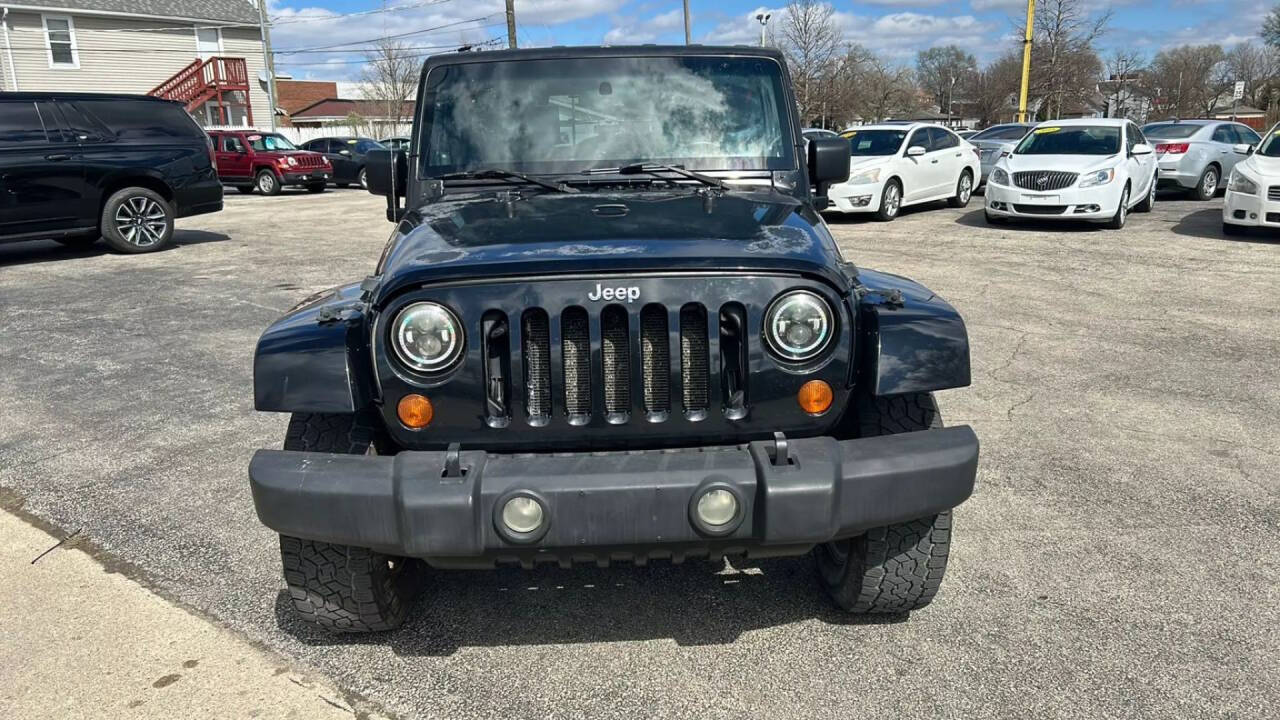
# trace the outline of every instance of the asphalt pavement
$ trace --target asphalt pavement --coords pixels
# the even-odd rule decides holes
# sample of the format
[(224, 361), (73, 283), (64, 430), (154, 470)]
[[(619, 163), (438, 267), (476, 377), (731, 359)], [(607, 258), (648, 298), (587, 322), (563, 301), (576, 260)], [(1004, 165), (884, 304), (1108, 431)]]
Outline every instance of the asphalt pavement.
[(287, 417), (252, 411), (251, 356), (260, 331), (302, 296), (370, 273), (389, 230), (378, 198), (351, 190), (275, 197), (229, 195), (224, 213), (181, 220), (175, 248), (136, 258), (39, 242), (0, 246), (0, 500), (68, 532), (79, 530), (103, 561), (169, 599), (389, 712), (408, 717), (774, 717), (1256, 718), (1273, 715), (1280, 702), (1280, 396), (1280, 237), (1223, 238), (1219, 229), (1220, 200), (1203, 203), (1162, 197), (1152, 214), (1134, 214), (1124, 231), (1054, 225), (987, 227), (977, 198), (965, 211), (932, 204), (889, 223), (828, 218), (848, 260), (915, 278), (951, 301), (965, 315), (973, 347), (973, 386), (938, 396), (946, 422), (972, 424), (983, 443), (977, 491), (955, 514), (956, 532), (948, 575), (935, 604), (904, 619), (850, 619), (833, 610), (818, 588), (809, 558), (770, 561), (742, 570), (699, 564), (623, 569), (435, 573), (405, 628), (395, 634), (331, 637), (298, 624), (288, 612), (275, 539), (255, 518), (244, 472), (255, 447), (280, 447)]

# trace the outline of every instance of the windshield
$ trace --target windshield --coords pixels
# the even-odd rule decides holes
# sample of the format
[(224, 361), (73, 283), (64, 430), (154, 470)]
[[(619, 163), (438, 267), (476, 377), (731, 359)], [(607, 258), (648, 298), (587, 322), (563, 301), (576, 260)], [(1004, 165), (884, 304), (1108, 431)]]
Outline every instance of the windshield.
[(487, 62), (443, 66), (431, 71), (424, 94), (422, 173), (427, 176), (492, 168), (533, 173), (570, 173), (595, 168), (614, 168), (638, 163), (680, 165), (690, 170), (779, 170), (795, 168), (780, 68), (773, 60), (750, 58), (666, 57), (582, 58)]
[(1018, 140), (1025, 136), (1029, 128), (1022, 126), (996, 126), (988, 128), (969, 138), (971, 140)]
[(247, 136), (247, 139), (254, 150), (259, 151), (292, 150), (298, 149), (293, 143), (283, 136), (276, 134), (271, 134), (259, 135), (256, 134)]
[(1142, 132), (1147, 137), (1161, 139), (1182, 139), (1189, 138), (1205, 126), (1199, 125), (1167, 123), (1163, 124), (1153, 124), (1142, 127)]
[(1080, 126), (1041, 126), (1032, 131), (1014, 150), (1014, 154), (1037, 155), (1110, 155), (1119, 153), (1120, 143), (1120, 128), (1112, 126)]
[(1276, 126), (1266, 135), (1260, 146), (1256, 149), (1256, 154), (1268, 157), (1280, 157), (1280, 126)]
[(847, 131), (840, 136), (850, 140), (851, 150), (851, 156), (889, 156), (897, 153), (907, 135), (907, 130), (867, 130)]

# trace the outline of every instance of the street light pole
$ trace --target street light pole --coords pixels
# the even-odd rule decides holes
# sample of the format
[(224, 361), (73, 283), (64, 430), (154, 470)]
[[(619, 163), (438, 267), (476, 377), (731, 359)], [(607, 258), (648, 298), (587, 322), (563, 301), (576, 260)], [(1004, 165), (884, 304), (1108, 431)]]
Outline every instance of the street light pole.
[[(265, 7), (266, 0), (257, 0), (260, 23), (260, 29), (263, 46), (265, 63), (267, 74), (268, 113), (270, 130), (275, 133), (276, 127), (275, 115), (276, 91), (276, 76), (274, 68), (274, 61)], [(246, 96), (246, 101), (250, 100)]]
[(515, 17), (514, 0), (506, 0), (505, 5), (506, 21), (507, 27), (509, 48), (513, 49), (517, 49), (517, 37)]
[(689, 0), (683, 0), (684, 25), (685, 37), (686, 46), (691, 44), (691, 28), (690, 15)]
[(765, 47), (767, 43), (767, 38), (766, 34), (767, 24), (771, 17), (771, 13), (758, 13), (755, 17), (761, 26), (760, 43), (760, 47)]

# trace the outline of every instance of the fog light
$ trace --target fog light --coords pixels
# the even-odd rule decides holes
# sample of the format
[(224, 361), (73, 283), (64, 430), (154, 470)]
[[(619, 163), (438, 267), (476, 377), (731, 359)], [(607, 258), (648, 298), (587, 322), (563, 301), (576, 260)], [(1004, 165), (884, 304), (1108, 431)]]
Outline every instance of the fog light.
[(397, 413), (400, 420), (407, 428), (414, 429), (425, 428), (432, 420), (434, 412), (431, 402), (424, 396), (416, 394), (410, 394), (403, 397), (397, 405)]
[(813, 415), (819, 415), (826, 412), (830, 407), (833, 401), (833, 392), (829, 384), (821, 380), (811, 380), (803, 384), (797, 395), (798, 404), (806, 412)]
[(518, 496), (507, 501), (503, 507), (502, 514), (502, 520), (508, 529), (515, 533), (526, 534), (534, 532), (543, 524), (544, 512), (540, 503), (531, 497)]
[(696, 510), (699, 520), (713, 528), (723, 526), (733, 520), (737, 513), (738, 503), (733, 493), (723, 489), (712, 489), (702, 494), (696, 503)]

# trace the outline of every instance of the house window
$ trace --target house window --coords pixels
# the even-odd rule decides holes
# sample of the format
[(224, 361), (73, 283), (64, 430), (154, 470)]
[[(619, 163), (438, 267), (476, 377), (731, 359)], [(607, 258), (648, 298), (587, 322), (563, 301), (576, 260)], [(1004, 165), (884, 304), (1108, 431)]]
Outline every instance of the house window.
[(49, 63), (51, 68), (79, 68), (78, 55), (73, 20), (68, 16), (60, 16), (44, 15), (43, 19), (46, 38), (46, 44), (49, 54)]
[(221, 29), (214, 27), (197, 27), (196, 32), (197, 50), (198, 56), (202, 59), (206, 59), (221, 54), (222, 50), (222, 46)]

